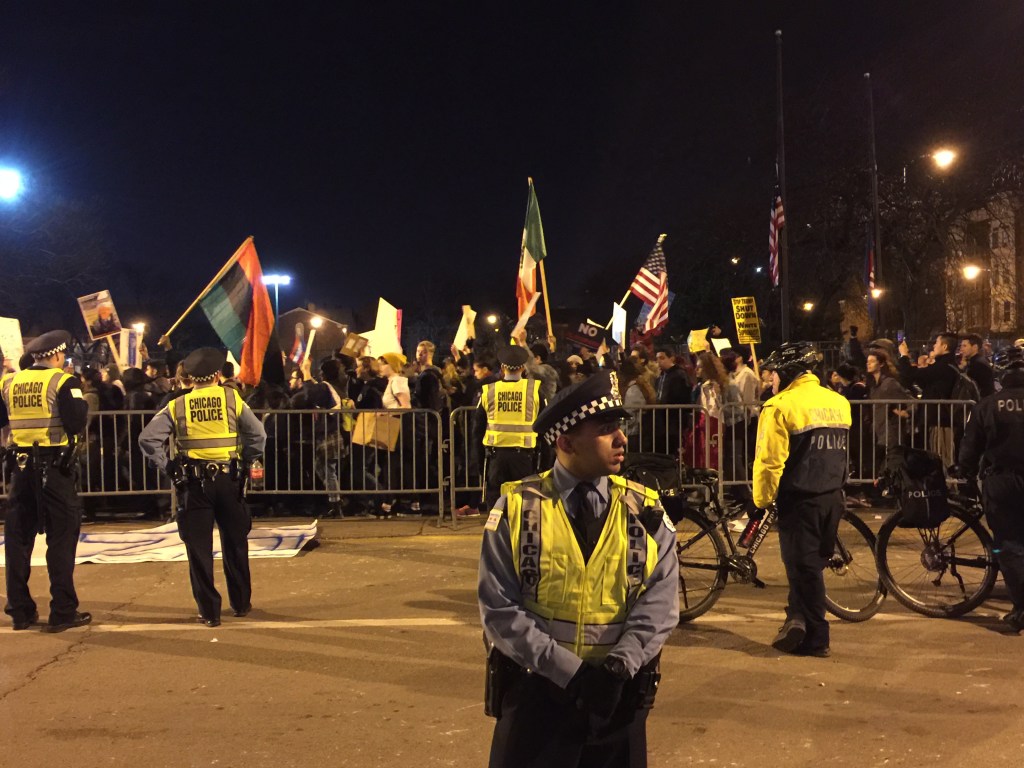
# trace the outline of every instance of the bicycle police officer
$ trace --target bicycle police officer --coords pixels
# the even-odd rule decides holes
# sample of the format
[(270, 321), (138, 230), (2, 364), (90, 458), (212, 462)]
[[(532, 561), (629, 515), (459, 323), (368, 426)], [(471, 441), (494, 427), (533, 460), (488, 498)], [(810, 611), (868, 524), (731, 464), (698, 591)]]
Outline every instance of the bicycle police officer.
[[(139, 436), (139, 447), (152, 465), (165, 471), (186, 499), (184, 509), (177, 519), (179, 534), (186, 547), (192, 589), (199, 611), (198, 621), (211, 628), (220, 625), (221, 597), (214, 584), (212, 534), (215, 521), (220, 533), (222, 554), (230, 604), (236, 617), (244, 617), (251, 609), (251, 589), (247, 536), (251, 528), (251, 518), (244, 503), (244, 487), (250, 462), (263, 454), (266, 438), (264, 427), (235, 389), (218, 385), (218, 376), (225, 362), (225, 353), (212, 348), (200, 348), (184, 359), (185, 370), (194, 381), (194, 388), (159, 411)], [(175, 439), (179, 458), (168, 460), (168, 440)]]
[(534, 430), (533, 423), (544, 404), (541, 399), (539, 379), (522, 376), (530, 356), (526, 348), (510, 345), (498, 351), (497, 356), (503, 372), (503, 379), (483, 386), (479, 405), (486, 417), (486, 430), (482, 440), (485, 451), (485, 501), (489, 510), (500, 496), (500, 488), (506, 482), (519, 480), (536, 472), (536, 452), (537, 436)]
[(821, 359), (812, 343), (785, 343), (761, 365), (772, 372), (774, 396), (764, 403), (759, 417), (753, 476), (753, 501), (761, 510), (773, 503), (777, 505), (780, 549), (789, 584), (787, 619), (771, 646), (786, 653), (826, 657), (830, 654), (829, 626), (825, 616), (826, 604), (823, 571), (833, 550), (845, 502), (842, 489), (847, 477), (847, 446), (852, 412), (847, 399), (820, 385), (819, 379), (811, 372)]
[(959, 470), (967, 478), (981, 478), (983, 506), (988, 524), (992, 531), (997, 559), (1012, 603), (1012, 610), (1002, 618), (1013, 633), (1024, 631), (1024, 512), (1021, 508), (1021, 500), (1024, 496), (1024, 351), (1014, 347), (997, 352), (993, 363), (1003, 389), (999, 392), (986, 396), (973, 406), (959, 450)]
[(57, 330), (40, 335), (25, 347), (35, 363), (25, 370), (5, 376), (0, 383), (0, 432), (9, 430), (8, 459), (13, 470), (10, 503), (5, 522), (5, 542), (7, 601), (5, 612), (12, 617), (14, 630), (26, 630), (38, 622), (38, 611), (28, 587), (31, 558), (37, 534), (45, 532), (47, 548), (46, 559), (50, 583), (50, 613), (44, 631), (57, 632), (91, 623), (91, 614), (78, 612), (79, 602), (72, 577), (81, 524), (81, 509), (76, 488), (77, 465), (75, 458), (76, 436), (86, 428), (89, 410), (78, 379), (62, 371), (71, 334)]
[(625, 412), (613, 373), (601, 372), (556, 394), (533, 427), (557, 451), (553, 469), (505, 486), (485, 525), (477, 592), (485, 638), (489, 647), (487, 713), (497, 718), (490, 755), (491, 768), (646, 766), (646, 711), (653, 705), (661, 648), (678, 621), (678, 570), (674, 531), (654, 491), (614, 475), (622, 467), (627, 441), (620, 424)]

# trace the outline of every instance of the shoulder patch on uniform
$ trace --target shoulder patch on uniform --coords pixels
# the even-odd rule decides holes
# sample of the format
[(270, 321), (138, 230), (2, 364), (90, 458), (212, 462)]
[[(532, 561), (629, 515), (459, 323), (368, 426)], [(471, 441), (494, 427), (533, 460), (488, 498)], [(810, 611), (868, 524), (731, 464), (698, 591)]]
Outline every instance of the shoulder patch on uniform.
[(503, 510), (495, 508), (490, 511), (489, 515), (484, 527), (488, 531), (496, 531), (497, 529), (503, 514)]
[(663, 523), (671, 532), (675, 533), (676, 529), (674, 525), (667, 512), (665, 512), (663, 516)]
[(70, 391), (71, 395), (75, 398), (79, 398), (79, 399), (83, 398), (83, 391), (78, 388), (71, 388)]

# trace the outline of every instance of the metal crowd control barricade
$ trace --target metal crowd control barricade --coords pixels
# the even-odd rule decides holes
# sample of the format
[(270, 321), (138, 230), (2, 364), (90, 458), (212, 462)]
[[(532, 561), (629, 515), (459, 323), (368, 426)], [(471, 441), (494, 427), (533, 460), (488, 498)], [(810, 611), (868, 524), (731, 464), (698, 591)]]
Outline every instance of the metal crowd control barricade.
[(752, 481), (752, 467), (756, 440), (757, 422), (762, 402), (725, 403), (717, 420), (717, 430), (719, 485), (719, 496), (723, 497), (727, 490), (747, 486), (749, 491)]
[(852, 420), (849, 447), (851, 484), (872, 484), (884, 475), (886, 454), (892, 448), (904, 445), (938, 454), (947, 468), (956, 462), (959, 448), (974, 402), (954, 400), (920, 400), (910, 398), (901, 400), (864, 400), (851, 402)]
[[(380, 503), (414, 495), (430, 495), (436, 497), (439, 527), (444, 517), (443, 439), (441, 415), (430, 409), (382, 409), (378, 410), (256, 410), (267, 432), (265, 456), (265, 489), (250, 496), (283, 499), (295, 495), (325, 497), (329, 503), (339, 503), (344, 497), (359, 496)], [(389, 420), (391, 426), (372, 431), (365, 420), (372, 418)]]
[(473, 430), (474, 418), (485, 418), (480, 407), (462, 406), (450, 411), (448, 439), (448, 470), (447, 479), (453, 529), (458, 527), (456, 511), (460, 506), (460, 499), (471, 505), (482, 501), (484, 492), (483, 463), (483, 444), (473, 439)]

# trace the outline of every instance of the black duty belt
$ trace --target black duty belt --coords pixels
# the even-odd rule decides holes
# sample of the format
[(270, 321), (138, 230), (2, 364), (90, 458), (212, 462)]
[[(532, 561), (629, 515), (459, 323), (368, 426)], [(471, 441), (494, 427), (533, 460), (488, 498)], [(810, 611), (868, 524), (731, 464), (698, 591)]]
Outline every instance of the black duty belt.
[(224, 474), (232, 476), (237, 472), (237, 463), (230, 461), (226, 462), (197, 460), (193, 459), (186, 459), (182, 465), (186, 475), (190, 478), (200, 480), (212, 480), (220, 474)]
[(515, 447), (501, 447), (494, 446), (486, 448), (489, 456), (500, 452), (511, 453), (522, 453), (531, 454), (535, 452), (535, 449), (531, 448)]

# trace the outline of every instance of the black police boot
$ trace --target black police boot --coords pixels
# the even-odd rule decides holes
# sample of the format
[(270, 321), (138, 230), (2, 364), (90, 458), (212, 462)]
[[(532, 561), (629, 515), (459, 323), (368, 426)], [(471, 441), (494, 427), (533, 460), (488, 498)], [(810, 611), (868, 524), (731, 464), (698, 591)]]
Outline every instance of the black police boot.
[(780, 629), (779, 632), (771, 644), (774, 649), (787, 653), (793, 653), (800, 647), (806, 635), (806, 625), (802, 620), (790, 618), (785, 623)]
[(19, 631), (26, 630), (38, 623), (39, 616), (37, 611), (30, 616), (25, 618), (13, 620), (13, 631)]
[(1014, 634), (1018, 634), (1022, 631), (1024, 631), (1024, 610), (1017, 609), (1003, 616), (1002, 620)]
[(70, 629), (88, 625), (92, 619), (91, 614), (84, 612), (77, 612), (71, 620), (58, 623), (49, 623), (43, 627), (43, 631), (49, 633), (58, 633)]

